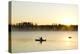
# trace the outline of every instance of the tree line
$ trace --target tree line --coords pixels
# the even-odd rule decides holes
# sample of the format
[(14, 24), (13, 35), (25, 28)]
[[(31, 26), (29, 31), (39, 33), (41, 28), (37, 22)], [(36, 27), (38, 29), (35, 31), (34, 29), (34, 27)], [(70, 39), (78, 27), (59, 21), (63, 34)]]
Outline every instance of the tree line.
[(23, 22), (21, 23), (17, 23), (13, 25), (11, 24), (9, 24), (9, 28), (11, 28), (11, 30), (18, 30), (21, 31), (19, 30), (24, 31), (34, 30), (32, 31), (41, 30), (46, 30), (50, 31), (48, 30), (57, 31), (77, 31), (78, 29), (78, 25), (71, 25), (67, 26), (69, 25), (58, 24), (46, 25), (40, 25), (34, 24), (31, 22)]

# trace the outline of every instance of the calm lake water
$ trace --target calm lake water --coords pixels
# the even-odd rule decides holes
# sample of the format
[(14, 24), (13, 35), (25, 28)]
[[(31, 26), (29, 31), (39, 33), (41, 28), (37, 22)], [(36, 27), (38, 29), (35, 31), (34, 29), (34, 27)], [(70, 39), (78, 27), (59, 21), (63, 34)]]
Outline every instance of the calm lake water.
[[(12, 34), (11, 38), (12, 36), (12, 51), (13, 53), (18, 52), (29, 52), (33, 51), (31, 52), (36, 51), (46, 51), (50, 50), (48, 51), (53, 50), (57, 50), (70, 49), (76, 49), (77, 47), (77, 37), (78, 35), (76, 31), (12, 31), (11, 36)], [(44, 37), (42, 38), (47, 40), (44, 42), (43, 41), (41, 45), (39, 41), (35, 41), (35, 39), (39, 39), (39, 37)], [(71, 39), (67, 37), (73, 37)]]

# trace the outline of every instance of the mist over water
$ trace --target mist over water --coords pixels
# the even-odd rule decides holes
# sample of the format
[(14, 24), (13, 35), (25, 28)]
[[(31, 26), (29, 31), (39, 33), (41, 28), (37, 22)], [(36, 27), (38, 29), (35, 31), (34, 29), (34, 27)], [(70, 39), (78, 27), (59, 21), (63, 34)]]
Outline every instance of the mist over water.
[[(11, 32), (12, 38), (12, 50), (13, 54), (15, 52), (25, 52), (36, 51), (40, 51), (53, 50), (57, 50), (70, 49), (76, 49), (77, 47), (77, 31), (13, 31)], [(43, 37), (42, 38), (47, 40), (44, 42), (43, 41), (41, 45), (40, 42), (34, 40), (36, 39), (39, 39), (39, 37)], [(73, 37), (71, 39), (67, 38), (69, 37)]]

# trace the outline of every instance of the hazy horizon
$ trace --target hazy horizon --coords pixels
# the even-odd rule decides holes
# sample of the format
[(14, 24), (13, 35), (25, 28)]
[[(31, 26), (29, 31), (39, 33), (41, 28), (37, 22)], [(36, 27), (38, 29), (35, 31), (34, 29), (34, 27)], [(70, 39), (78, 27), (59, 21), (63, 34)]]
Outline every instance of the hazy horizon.
[(13, 3), (12, 1), (12, 17), (11, 21), (13, 21), (10, 23), (14, 24), (24, 22), (33, 22), (34, 24), (43, 25), (59, 24), (72, 25), (76, 25), (79, 23), (77, 21), (79, 20), (76, 18), (78, 18), (77, 14), (78, 16), (77, 11), (78, 13), (77, 5), (73, 5), (63, 4), (56, 4), (52, 3), (54, 4), (46, 3), (32, 2), (24, 2), (20, 1), (22, 2), (18, 1), (14, 1)]
[[(46, 3), (33, 2), (19, 1), (13, 1), (11, 7), (11, 11), (10, 18), (11, 16), (11, 21), (8, 21), (11, 23), (7, 26), (9, 26), (9, 31), (8, 29), (9, 35), (9, 52), (12, 53), (30, 52), (43, 51), (61, 50), (66, 50), (77, 49), (78, 47), (78, 41), (77, 43), (78, 39), (78, 7), (77, 5), (67, 4), (62, 4)], [(18, 23), (20, 24), (17, 24)], [(16, 25), (13, 25), (14, 24)]]

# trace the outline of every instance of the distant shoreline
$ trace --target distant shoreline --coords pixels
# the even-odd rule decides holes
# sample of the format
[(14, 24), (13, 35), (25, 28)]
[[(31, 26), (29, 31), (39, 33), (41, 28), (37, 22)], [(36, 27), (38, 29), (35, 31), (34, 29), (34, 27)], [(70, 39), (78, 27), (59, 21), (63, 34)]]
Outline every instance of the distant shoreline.
[(54, 31), (52, 32), (57, 31), (79, 31), (77, 30), (15, 30), (11, 29), (11, 31)]
[[(14, 31), (20, 31), (24, 32), (33, 31), (51, 31), (55, 32), (60, 31), (65, 31), (63, 32), (68, 31), (74, 31), (72, 30), (11, 30), (11, 32)], [(77, 30), (73, 30), (76, 31), (77, 33)]]
[(69, 26), (61, 24), (57, 24), (47, 25), (39, 25), (35, 24), (35, 25), (31, 22), (21, 22), (23, 23), (18, 23), (15, 25), (13, 25), (9, 24), (9, 30), (14, 31), (78, 31), (78, 25), (69, 25)]

